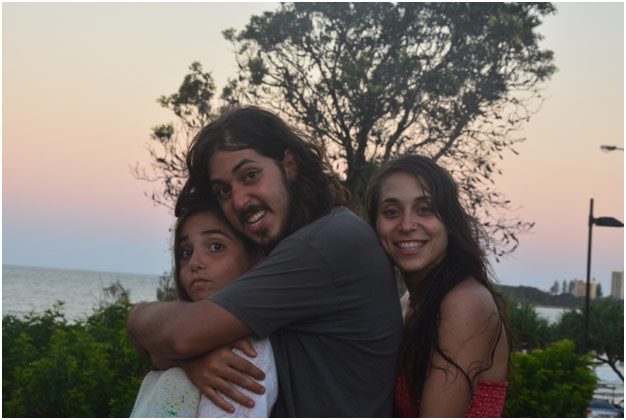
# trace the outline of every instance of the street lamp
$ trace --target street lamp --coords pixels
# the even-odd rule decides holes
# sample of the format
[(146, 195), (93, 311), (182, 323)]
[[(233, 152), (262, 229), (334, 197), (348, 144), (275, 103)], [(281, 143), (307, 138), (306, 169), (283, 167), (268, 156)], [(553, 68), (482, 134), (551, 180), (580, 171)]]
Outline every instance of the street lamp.
[(615, 227), (622, 227), (625, 225), (618, 220), (612, 217), (604, 217), (594, 218), (593, 215), (594, 200), (593, 197), (590, 201), (590, 209), (588, 225), (589, 225), (588, 246), (587, 271), (587, 275), (585, 303), (584, 333), (583, 349), (586, 354), (588, 350), (588, 337), (589, 315), (590, 289), (590, 274), (591, 254), (592, 232), (592, 228), (595, 223), (596, 226)]
[(600, 148), (603, 151), (608, 152), (616, 150), (619, 150), (624, 151), (624, 148), (623, 148), (616, 146), (601, 145)]

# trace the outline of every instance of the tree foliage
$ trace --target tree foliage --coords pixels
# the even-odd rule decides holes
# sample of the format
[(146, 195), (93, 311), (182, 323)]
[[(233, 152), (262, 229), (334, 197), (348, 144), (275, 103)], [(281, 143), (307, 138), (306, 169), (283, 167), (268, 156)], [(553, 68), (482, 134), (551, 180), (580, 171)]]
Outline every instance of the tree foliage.
[(577, 354), (574, 343), (568, 340), (553, 343), (545, 350), (536, 349), (530, 353), (512, 353), (512, 369), (508, 379), (509, 383), (503, 417), (538, 417), (586, 417), (586, 409), (593, 395), (597, 380), (593, 371), (591, 356)]
[(272, 109), (302, 127), (322, 143), (335, 167), (345, 174), (346, 184), (358, 200), (363, 198), (368, 161), (384, 161), (402, 153), (418, 153), (430, 156), (453, 173), (471, 210), (485, 219), (486, 228), (499, 246), (489, 247), (497, 256), (516, 247), (516, 232), (528, 229), (532, 225), (503, 215), (511, 203), (493, 188), (493, 175), (499, 173), (497, 162), (522, 139), (512, 136), (539, 106), (539, 86), (554, 73), (553, 53), (539, 48), (540, 36), (536, 30), (544, 16), (554, 12), (553, 6), (546, 3), (285, 3), (277, 10), (252, 17), (244, 31), (226, 30), (223, 35), (234, 44), (239, 70), (236, 101), (253, 103)]
[(177, 121), (158, 125), (152, 128), (151, 141), (147, 146), (151, 162), (151, 168), (147, 169), (136, 164), (132, 171), (133, 175), (138, 179), (159, 184), (159, 189), (151, 193), (150, 197), (154, 203), (172, 208), (178, 194), (185, 182), (187, 175), (185, 160), (186, 152), (193, 137), (198, 130), (207, 124), (221, 109), (215, 110), (212, 104), (216, 89), (213, 78), (210, 72), (205, 72), (199, 62), (193, 62), (189, 67), (189, 72), (184, 78), (178, 91), (168, 96), (162, 95), (156, 100), (161, 106), (172, 111), (178, 117)]
[[(239, 71), (221, 91), (222, 108), (252, 103), (274, 111), (320, 142), (337, 171), (343, 174), (358, 208), (362, 202), (371, 167), (400, 154), (417, 153), (430, 156), (453, 173), (470, 211), (482, 220), (491, 242), (485, 245), (497, 257), (513, 250), (518, 245), (517, 233), (527, 231), (533, 224), (519, 220), (511, 214), (511, 203), (494, 188), (494, 175), (501, 173), (497, 163), (522, 140), (514, 134), (540, 106), (540, 87), (555, 71), (552, 52), (540, 49), (537, 28), (545, 16), (554, 12), (553, 6), (548, 3), (284, 3), (276, 10), (252, 17), (243, 31), (225, 30), (222, 34), (233, 44)], [(182, 133), (171, 124), (153, 128), (152, 137), (162, 154), (150, 149), (154, 170), (150, 175), (135, 168), (136, 177), (165, 183), (163, 190), (151, 196), (155, 202), (171, 206), (186, 174), (181, 160), (192, 133), (201, 127), (199, 115), (210, 119), (215, 90), (209, 75), (195, 62), (177, 93), (159, 99), (161, 105), (173, 111), (181, 120)]]
[(2, 322), (3, 370), (3, 415), (9, 417), (127, 417), (132, 409), (142, 378), (147, 372), (150, 364), (149, 360), (138, 356), (126, 335), (125, 322), (132, 305), (126, 300), (119, 300), (99, 307), (88, 319), (69, 324), (62, 313), (62, 305), (58, 304), (41, 315), (32, 313), (23, 319), (10, 315), (4, 316)]
[(511, 337), (514, 351), (531, 351), (535, 349), (545, 349), (553, 339), (554, 335), (553, 330), (545, 319), (540, 317), (532, 305), (525, 302), (517, 302), (507, 298), (507, 309), (509, 317)]
[(516, 286), (496, 285), (496, 289), (504, 295), (520, 302), (525, 302), (533, 305), (563, 307), (576, 307), (584, 305), (584, 298), (575, 296), (569, 293), (557, 295), (553, 295), (530, 286)]
[[(624, 359), (624, 308), (623, 301), (618, 301), (611, 299), (596, 299), (590, 301), (588, 347), (595, 357), (597, 362), (608, 364), (623, 381), (623, 373), (618, 366), (619, 362), (623, 363)], [(583, 350), (583, 337), (584, 313), (582, 309), (573, 309), (563, 314), (556, 328), (558, 337), (571, 339), (579, 349)]]
[[(524, 301), (519, 302), (507, 296), (507, 311), (509, 316), (511, 337), (514, 351), (522, 351), (529, 352), (535, 349), (545, 349), (554, 341), (565, 339), (572, 341), (576, 346), (579, 352), (583, 352), (583, 341), (584, 311), (583, 306), (577, 306), (562, 314), (557, 323), (550, 324), (539, 316), (533, 304)], [(590, 302), (589, 332), (588, 345), (595, 362), (599, 364), (607, 364), (623, 381), (623, 374), (618, 365), (624, 361), (624, 311), (623, 302), (610, 299), (595, 299)]]
[(555, 280), (555, 281), (551, 288), (550, 289), (550, 293), (553, 295), (557, 295), (559, 291), (559, 285), (558, 280)]
[(175, 283), (172, 272), (164, 272), (159, 278), (159, 285), (156, 292), (158, 302), (159, 301), (164, 302), (176, 300), (178, 297), (177, 295)]

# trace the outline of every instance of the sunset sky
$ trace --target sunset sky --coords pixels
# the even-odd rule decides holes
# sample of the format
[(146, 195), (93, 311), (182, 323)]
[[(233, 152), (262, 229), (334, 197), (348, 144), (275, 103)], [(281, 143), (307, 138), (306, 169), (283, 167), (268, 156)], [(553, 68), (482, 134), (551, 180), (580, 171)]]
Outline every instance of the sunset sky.
[[(130, 166), (148, 163), (147, 143), (152, 126), (174, 120), (174, 115), (158, 106), (156, 97), (176, 92), (191, 62), (200, 60), (205, 70), (211, 70), (219, 90), (236, 71), (231, 45), (222, 38), (221, 31), (231, 27), (242, 29), (252, 15), (276, 8), (277, 3), (2, 3), (2, 263), (7, 264), (152, 274), (168, 271), (171, 263), (169, 248), (173, 215), (167, 208), (155, 206), (143, 193), (152, 191), (153, 186), (132, 177)], [(528, 139), (517, 148), (519, 156), (507, 152), (501, 166), (505, 174), (495, 180), (497, 188), (512, 201), (516, 216), (537, 223), (531, 233), (522, 236), (518, 250), (493, 266), (501, 284), (534, 286), (546, 290), (557, 280), (584, 279), (586, 270), (589, 200), (595, 198), (595, 215), (624, 219), (624, 151), (603, 153), (600, 144), (624, 146), (624, 7), (622, 3), (557, 3), (557, 14), (546, 18), (539, 31), (545, 36), (542, 46), (553, 50), (558, 71), (544, 86), (545, 103), (520, 134)], [(593, 233), (592, 276), (601, 282), (605, 294), (610, 293), (610, 272), (624, 270), (624, 229), (595, 227)]]

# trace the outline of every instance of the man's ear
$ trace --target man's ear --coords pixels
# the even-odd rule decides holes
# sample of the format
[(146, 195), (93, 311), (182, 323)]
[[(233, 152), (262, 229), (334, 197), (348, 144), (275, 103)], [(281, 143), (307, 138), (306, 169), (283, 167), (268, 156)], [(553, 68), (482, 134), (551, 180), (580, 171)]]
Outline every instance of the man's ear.
[(284, 154), (284, 159), (283, 157), (282, 163), (286, 176), (289, 181), (293, 181), (297, 178), (298, 172), (298, 167), (294, 157), (290, 149), (287, 149)]

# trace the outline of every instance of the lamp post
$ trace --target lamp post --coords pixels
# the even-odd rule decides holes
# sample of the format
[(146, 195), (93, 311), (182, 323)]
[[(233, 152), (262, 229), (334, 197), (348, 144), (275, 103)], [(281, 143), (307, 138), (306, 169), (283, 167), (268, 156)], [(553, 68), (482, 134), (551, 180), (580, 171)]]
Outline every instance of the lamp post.
[(601, 145), (600, 148), (603, 151), (608, 152), (616, 150), (619, 150), (624, 151), (624, 148), (623, 148), (616, 146)]
[(584, 334), (583, 347), (584, 353), (588, 353), (588, 335), (589, 317), (590, 295), (590, 274), (591, 254), (592, 232), (592, 228), (595, 223), (596, 226), (615, 227), (624, 227), (623, 223), (616, 219), (611, 217), (604, 217), (594, 218), (593, 214), (594, 201), (593, 197), (590, 201), (590, 209), (588, 225), (589, 225), (588, 244), (587, 273), (585, 303)]

